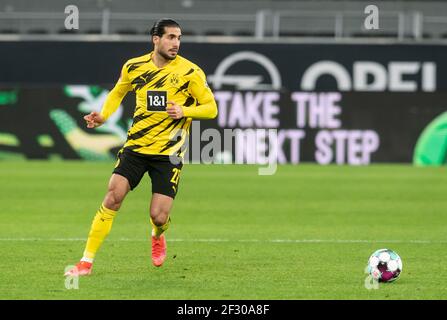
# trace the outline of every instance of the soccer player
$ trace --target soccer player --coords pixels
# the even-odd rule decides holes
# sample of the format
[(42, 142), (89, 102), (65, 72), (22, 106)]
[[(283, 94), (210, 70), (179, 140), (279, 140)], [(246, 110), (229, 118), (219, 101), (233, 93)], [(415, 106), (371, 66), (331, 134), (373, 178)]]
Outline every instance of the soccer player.
[(196, 65), (178, 54), (181, 38), (181, 30), (178, 23), (170, 19), (159, 19), (150, 30), (154, 50), (148, 54), (128, 60), (122, 68), (120, 78), (108, 96), (100, 113), (92, 112), (84, 117), (88, 128), (100, 127), (116, 111), (125, 95), (132, 90), (136, 96), (136, 106), (132, 125), (128, 132), (127, 140), (118, 154), (118, 159), (108, 186), (108, 190), (102, 203), (93, 220), (83, 256), (79, 263), (64, 275), (90, 275), (95, 256), (103, 241), (110, 232), (114, 218), (128, 192), (137, 186), (147, 171), (152, 181), (152, 196), (150, 206), (150, 222), (152, 226), (152, 263), (158, 267), (162, 265), (166, 256), (166, 240), (163, 233), (168, 229), (170, 222), (170, 212), (178, 189), (185, 143), (193, 119), (211, 119), (217, 116), (217, 107), (213, 94), (207, 84), (204, 72)]

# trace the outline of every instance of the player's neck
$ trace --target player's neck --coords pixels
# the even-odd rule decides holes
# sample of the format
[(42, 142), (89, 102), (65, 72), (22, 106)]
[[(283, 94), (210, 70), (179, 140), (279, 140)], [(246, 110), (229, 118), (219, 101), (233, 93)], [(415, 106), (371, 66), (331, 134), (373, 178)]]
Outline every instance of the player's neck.
[(153, 64), (158, 68), (162, 68), (169, 64), (172, 60), (165, 59), (164, 57), (159, 54), (158, 54), (155, 52), (153, 52), (152, 57)]

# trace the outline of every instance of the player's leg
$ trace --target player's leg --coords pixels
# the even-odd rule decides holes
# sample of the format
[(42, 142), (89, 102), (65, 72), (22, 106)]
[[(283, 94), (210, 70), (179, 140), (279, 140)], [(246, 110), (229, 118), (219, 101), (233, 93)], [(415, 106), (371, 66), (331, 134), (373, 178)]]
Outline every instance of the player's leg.
[(146, 165), (144, 160), (132, 154), (123, 152), (119, 154), (117, 163), (110, 179), (107, 192), (102, 203), (93, 220), (86, 245), (82, 259), (77, 265), (66, 273), (66, 275), (86, 275), (91, 273), (92, 264), (96, 254), (104, 240), (110, 232), (113, 222), (115, 216), (126, 196), (128, 192), (136, 187), (139, 183), (146, 170)]
[(151, 238), (152, 248), (152, 261), (154, 265), (158, 267), (162, 265), (166, 257), (166, 249), (167, 251), (166, 239), (163, 233), (169, 228), (170, 221), (169, 214), (172, 207), (173, 202), (173, 198), (159, 193), (153, 193), (150, 206), (150, 220), (152, 227), (152, 234)]
[(113, 222), (115, 216), (130, 188), (127, 178), (117, 174), (112, 174), (108, 185), (108, 189), (103, 202), (93, 219), (87, 241), (83, 256), (79, 263), (73, 268), (67, 271), (65, 275), (89, 275), (92, 270), (93, 261), (97, 252), (104, 240), (110, 232)]
[(82, 261), (86, 261), (92, 263), (95, 256), (102, 243), (110, 232), (113, 222), (115, 216), (130, 189), (130, 185), (128, 179), (118, 174), (112, 174), (109, 183), (107, 192), (101, 205), (94, 218), (92, 223)]
[(166, 239), (164, 233), (169, 227), (170, 223), (170, 214), (177, 191), (182, 164), (173, 164), (168, 161), (152, 161), (150, 167), (149, 172), (152, 182), (152, 197), (150, 207), (150, 219), (152, 227), (152, 261), (154, 265), (158, 267), (162, 265), (166, 257)]
[(169, 215), (173, 204), (173, 198), (159, 193), (153, 193), (152, 196), (150, 206), (150, 219), (152, 227), (152, 235), (158, 238), (168, 229), (170, 221)]

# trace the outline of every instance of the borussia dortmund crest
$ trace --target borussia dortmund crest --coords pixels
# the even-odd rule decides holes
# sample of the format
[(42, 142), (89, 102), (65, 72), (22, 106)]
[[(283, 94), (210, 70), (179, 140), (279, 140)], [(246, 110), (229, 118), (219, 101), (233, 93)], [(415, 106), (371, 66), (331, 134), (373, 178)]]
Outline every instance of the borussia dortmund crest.
[(177, 74), (172, 74), (170, 80), (171, 85), (175, 86), (178, 85), (179, 81), (179, 75)]

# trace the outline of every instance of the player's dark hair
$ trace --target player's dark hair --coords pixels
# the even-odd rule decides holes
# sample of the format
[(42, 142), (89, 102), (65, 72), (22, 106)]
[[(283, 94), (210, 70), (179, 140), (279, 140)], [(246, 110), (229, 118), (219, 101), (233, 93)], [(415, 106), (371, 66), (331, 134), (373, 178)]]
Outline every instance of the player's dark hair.
[(150, 35), (153, 36), (157, 36), (162, 37), (165, 32), (165, 27), (176, 27), (180, 28), (180, 25), (175, 21), (171, 19), (167, 18), (162, 18), (155, 22), (153, 26), (150, 31)]

